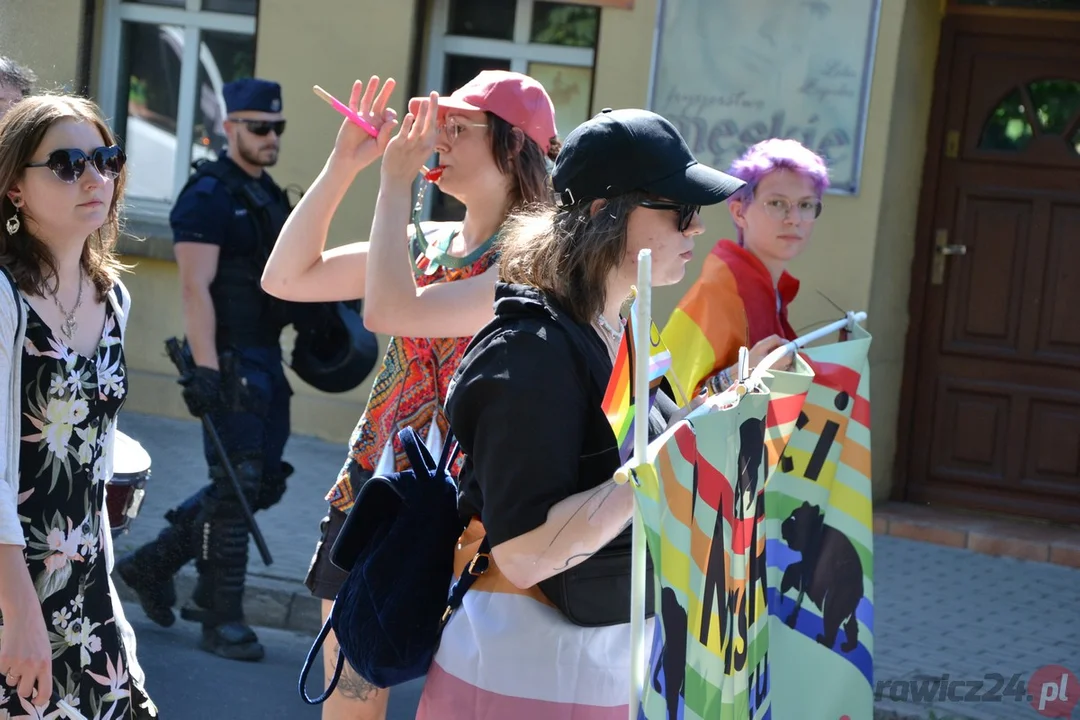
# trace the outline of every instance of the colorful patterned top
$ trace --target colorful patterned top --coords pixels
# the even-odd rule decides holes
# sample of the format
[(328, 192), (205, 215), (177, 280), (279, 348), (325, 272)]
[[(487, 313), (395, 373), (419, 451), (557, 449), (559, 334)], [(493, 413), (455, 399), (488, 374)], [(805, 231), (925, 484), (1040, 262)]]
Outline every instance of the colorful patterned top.
[[(349, 454), (335, 484), (326, 497), (331, 506), (347, 513), (356, 499), (351, 477), (356, 470), (371, 472), (376, 468), (388, 441), (394, 442), (395, 467), (400, 470), (407, 468), (407, 458), (396, 436), (400, 427), (411, 426), (423, 438), (427, 437), (433, 417), (441, 437), (446, 437), (449, 424), (442, 406), (450, 381), (471, 338), (414, 338), (393, 336), (390, 340), (382, 364), (374, 381), (366, 407), (351, 437)], [(440, 282), (450, 282), (482, 274), (494, 265), (498, 256), (494, 236), (467, 256), (459, 257), (445, 254), (453, 239), (460, 231), (461, 223), (424, 223), (421, 237), (411, 237), (411, 252), (415, 259), (414, 274), (418, 287)]]

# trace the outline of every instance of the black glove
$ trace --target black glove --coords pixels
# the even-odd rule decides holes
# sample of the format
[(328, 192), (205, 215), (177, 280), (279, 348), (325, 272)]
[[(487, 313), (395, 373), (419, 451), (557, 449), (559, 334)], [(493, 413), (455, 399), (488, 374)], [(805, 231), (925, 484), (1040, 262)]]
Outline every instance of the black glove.
[(220, 371), (201, 366), (197, 366), (178, 381), (184, 388), (182, 392), (184, 400), (191, 414), (196, 417), (201, 417), (222, 408), (221, 380)]

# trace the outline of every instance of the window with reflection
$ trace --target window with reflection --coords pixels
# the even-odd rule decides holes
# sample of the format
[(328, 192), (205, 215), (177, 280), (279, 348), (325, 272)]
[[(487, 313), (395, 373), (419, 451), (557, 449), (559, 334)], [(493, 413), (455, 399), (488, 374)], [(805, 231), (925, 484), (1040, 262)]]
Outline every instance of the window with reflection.
[[(115, 5), (120, 27), (113, 29), (115, 41), (110, 51), (117, 53), (116, 76), (112, 89), (114, 126), (128, 155), (129, 177), (126, 194), (135, 204), (151, 202), (163, 214), (175, 198), (194, 161), (213, 158), (225, 148), (223, 86), (232, 80), (253, 76), (255, 52), (255, 18), (258, 7), (257, 0), (201, 0), (200, 10), (190, 11), (185, 0), (105, 0)], [(185, 72), (184, 62), (192, 63), (194, 72)], [(186, 46), (193, 41), (197, 44), (195, 53)], [(162, 22), (152, 22), (159, 13)]]
[[(485, 69), (511, 70), (529, 75), (544, 85), (554, 103), (559, 134), (563, 136), (592, 115), (593, 69), (601, 16), (600, 7), (534, 0), (434, 0), (433, 17), (438, 19), (429, 36), (432, 45), (438, 54), (429, 66), (428, 87), (448, 94)], [(433, 188), (429, 191), (431, 220), (453, 220), (462, 218), (465, 210), (460, 203)]]

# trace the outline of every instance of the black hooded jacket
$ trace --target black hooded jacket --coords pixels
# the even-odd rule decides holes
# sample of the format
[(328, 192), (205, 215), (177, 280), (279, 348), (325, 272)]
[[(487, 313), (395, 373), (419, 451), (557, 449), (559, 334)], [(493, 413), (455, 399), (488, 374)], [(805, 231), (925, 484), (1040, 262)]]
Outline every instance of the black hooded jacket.
[[(615, 436), (600, 406), (613, 368), (603, 341), (591, 327), (574, 321), (555, 301), (533, 287), (499, 284), (496, 288), (495, 317), (471, 342), (450, 385), (446, 406), (451, 426), (466, 456), (460, 479), (459, 508), (464, 522), (479, 515), (492, 547), (537, 528), (546, 521), (549, 509), (559, 501), (607, 482), (620, 464)], [(657, 395), (650, 418), (650, 440), (663, 432), (676, 407), (665, 384)], [(629, 527), (609, 545), (631, 546)]]

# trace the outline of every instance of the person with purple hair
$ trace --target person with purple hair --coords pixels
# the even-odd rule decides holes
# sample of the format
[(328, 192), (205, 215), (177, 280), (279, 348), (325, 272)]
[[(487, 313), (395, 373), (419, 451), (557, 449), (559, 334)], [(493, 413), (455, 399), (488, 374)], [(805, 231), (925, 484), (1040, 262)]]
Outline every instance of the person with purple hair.
[[(734, 383), (740, 347), (748, 347), (750, 367), (757, 365), (770, 351), (797, 337), (788, 320), (788, 307), (798, 292), (799, 282), (787, 270), (789, 264), (805, 250), (822, 209), (822, 197), (829, 183), (825, 160), (793, 139), (769, 139), (751, 147), (731, 165), (728, 173), (746, 182), (745, 186), (727, 201), (738, 239), (719, 241), (705, 261), (701, 275), (677, 306), (661, 336), (674, 358), (668, 379), (685, 394), (682, 403), (702, 391), (719, 392)], [(788, 356), (773, 367), (779, 370), (790, 368), (794, 357)]]

